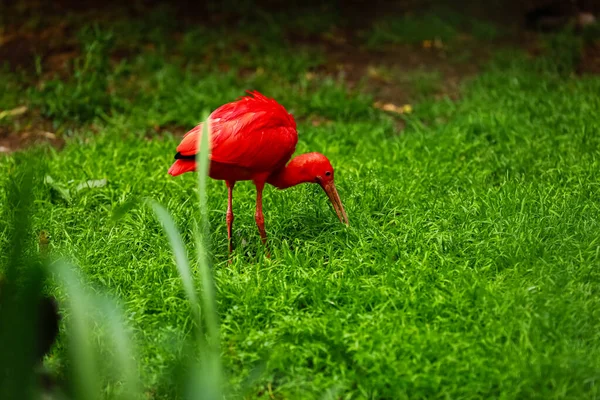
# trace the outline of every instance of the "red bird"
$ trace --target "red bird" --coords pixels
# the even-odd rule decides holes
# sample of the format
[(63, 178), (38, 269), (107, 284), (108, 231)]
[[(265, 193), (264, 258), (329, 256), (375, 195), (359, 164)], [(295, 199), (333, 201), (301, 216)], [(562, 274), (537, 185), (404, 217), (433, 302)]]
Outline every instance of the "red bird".
[[(230, 253), (232, 249), (232, 226), (234, 218), (232, 208), (233, 188), (237, 181), (252, 180), (256, 187), (257, 193), (255, 218), (263, 243), (267, 243), (262, 206), (262, 193), (266, 182), (280, 189), (285, 189), (302, 183), (318, 183), (328, 196), (338, 217), (342, 223), (348, 224), (348, 219), (334, 183), (334, 169), (326, 156), (315, 152), (300, 155), (294, 158), (287, 164), (295, 150), (298, 139), (295, 120), (282, 105), (256, 91), (248, 93), (253, 96), (245, 96), (235, 101), (221, 106), (211, 113), (208, 119), (211, 131), (209, 176), (214, 179), (225, 181), (228, 189), (227, 228)], [(196, 153), (202, 130), (202, 123), (186, 134), (176, 150), (175, 161), (168, 171), (170, 175), (175, 176), (196, 170)]]

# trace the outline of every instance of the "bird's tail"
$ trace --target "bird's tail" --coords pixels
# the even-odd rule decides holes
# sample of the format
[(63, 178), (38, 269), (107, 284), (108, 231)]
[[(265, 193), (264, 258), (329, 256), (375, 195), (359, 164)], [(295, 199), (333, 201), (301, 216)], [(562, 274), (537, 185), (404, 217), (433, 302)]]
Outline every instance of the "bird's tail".
[(198, 143), (198, 136), (202, 131), (202, 124), (199, 124), (184, 135), (183, 139), (176, 149), (177, 153), (175, 156), (176, 161), (172, 165), (168, 171), (169, 175), (175, 176), (180, 175), (186, 172), (196, 171), (195, 154), (197, 150)]

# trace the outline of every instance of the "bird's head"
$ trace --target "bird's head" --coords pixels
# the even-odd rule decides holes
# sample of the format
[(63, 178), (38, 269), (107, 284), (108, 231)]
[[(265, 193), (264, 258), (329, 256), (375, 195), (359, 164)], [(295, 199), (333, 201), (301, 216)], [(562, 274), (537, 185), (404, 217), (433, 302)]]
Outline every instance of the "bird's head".
[(296, 171), (301, 176), (299, 180), (303, 182), (310, 182), (319, 184), (328, 196), (337, 215), (341, 222), (349, 226), (349, 221), (336, 188), (334, 181), (334, 169), (327, 157), (319, 153), (314, 152), (300, 155), (292, 159), (287, 169)]

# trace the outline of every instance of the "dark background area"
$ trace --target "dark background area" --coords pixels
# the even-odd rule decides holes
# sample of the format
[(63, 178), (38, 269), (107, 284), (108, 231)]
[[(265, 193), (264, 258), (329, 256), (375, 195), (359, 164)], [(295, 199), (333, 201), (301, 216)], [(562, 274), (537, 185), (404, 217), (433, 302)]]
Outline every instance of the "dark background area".
[[(227, 72), (233, 67), (243, 76), (264, 67), (256, 57), (270, 41), (279, 40), (279, 48), (287, 46), (288, 50), (304, 49), (325, 55), (324, 59), (315, 61), (311, 71), (321, 77), (329, 76), (343, 79), (351, 89), (362, 83), (380, 104), (402, 105), (417, 100), (414, 91), (401, 82), (391, 83), (380, 71), (372, 69), (374, 64), (393, 70), (398, 75), (430, 69), (442, 77), (435, 96), (457, 98), (459, 84), (464, 78), (473, 76), (497, 49), (520, 48), (531, 56), (550, 55), (559, 64), (566, 60), (575, 74), (600, 73), (600, 40), (586, 40), (577, 48), (558, 37), (550, 47), (544, 33), (559, 32), (569, 25), (581, 36), (576, 22), (580, 12), (600, 13), (600, 2), (595, 0), (494, 0), (486, 2), (472, 0), (324, 1), (287, 2), (270, 0), (178, 1), (141, 0), (129, 2), (94, 0), (83, 1), (65, 0), (49, 1), (21, 0), (3, 3), (1, 12), (0, 63), (6, 72), (19, 74), (23, 89), (42, 88), (45, 82), (57, 79), (65, 81), (73, 78), (77, 60), (82, 60), (86, 41), (91, 43), (97, 39), (81, 37), (86, 27), (112, 33), (97, 68), (115, 69), (120, 62), (131, 60), (148, 50), (182, 67), (202, 68)], [(30, 141), (31, 129), (26, 132), (18, 126), (0, 126), (0, 147), (15, 149)], [(62, 123), (44, 110), (47, 99), (39, 99), (43, 117), (26, 123), (41, 132), (56, 132)], [(158, 124), (156, 131), (180, 128)], [(414, 21), (411, 29), (404, 31), (403, 21)], [(424, 77), (421, 90), (431, 86)], [(390, 40), (389, 34), (405, 37)], [(451, 38), (441, 37), (449, 30)]]
[[(225, 26), (235, 29), (241, 24), (269, 15), (273, 18), (293, 19), (295, 15), (311, 13), (332, 12), (337, 15), (341, 28), (351, 35), (353, 31), (366, 27), (379, 18), (431, 11), (435, 13), (436, 8), (449, 9), (510, 27), (517, 33), (528, 28), (528, 13), (565, 19), (574, 16), (579, 12), (600, 13), (600, 0), (494, 0), (486, 1), (464, 0), (460, 1), (438, 0), (371, 0), (317, 1), (289, 2), (270, 0), (181, 1), (141, 0), (126, 2), (111, 0), (91, 0), (83, 1), (67, 0), (45, 1), (20, 0), (3, 2), (1, 17), (5, 28), (3, 44), (0, 48), (0, 61), (22, 66), (31, 62), (31, 53), (45, 54), (60, 49), (61, 34), (67, 35), (75, 33), (67, 28), (76, 19), (100, 22), (108, 20), (114, 15), (127, 16), (133, 20), (148, 18), (153, 11), (160, 11), (151, 18), (161, 17), (160, 23), (168, 24), (176, 31), (200, 25), (211, 26)], [(42, 30), (40, 36), (18, 35), (22, 28), (33, 25)], [(306, 31), (298, 28), (291, 36), (304, 36), (314, 27), (306, 26)], [(58, 24), (55, 34), (45, 31)]]

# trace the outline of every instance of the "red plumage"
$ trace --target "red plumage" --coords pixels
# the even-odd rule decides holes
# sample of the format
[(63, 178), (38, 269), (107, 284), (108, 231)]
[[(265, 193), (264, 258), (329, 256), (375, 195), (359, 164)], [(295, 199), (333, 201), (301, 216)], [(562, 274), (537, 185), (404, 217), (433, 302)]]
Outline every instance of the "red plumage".
[[(236, 179), (241, 180), (251, 179), (256, 174), (270, 172), (284, 165), (288, 161), (295, 150), (298, 139), (295, 120), (292, 115), (287, 112), (284, 107), (272, 99), (266, 97), (258, 92), (247, 92), (254, 97), (247, 96), (233, 102), (223, 105), (212, 112), (208, 119), (211, 126), (210, 161), (244, 169), (248, 174), (247, 179)], [(191, 156), (196, 154), (202, 128), (202, 122), (186, 134), (177, 149), (182, 156)], [(195, 169), (195, 162), (190, 160), (177, 160), (168, 172), (174, 176)], [(227, 179), (227, 177), (220, 177), (219, 179)]]
[[(341, 222), (349, 223), (333, 182), (333, 168), (326, 157), (318, 153), (310, 153), (298, 156), (286, 167), (287, 163), (295, 150), (298, 139), (295, 120), (282, 105), (254, 90), (247, 96), (221, 106), (212, 112), (208, 119), (211, 128), (210, 139), (210, 159), (209, 174), (212, 178), (226, 181), (229, 191), (227, 216), (228, 230), (231, 251), (231, 228), (233, 220), (232, 203), (232, 192), (236, 181), (245, 180), (252, 180), (257, 188), (257, 208), (255, 217), (262, 239), (266, 241), (266, 235), (262, 210), (262, 190), (267, 182), (279, 188), (285, 188), (306, 182), (319, 183), (329, 196)], [(195, 158), (202, 133), (202, 122), (186, 134), (177, 148), (176, 160), (168, 172), (174, 176), (196, 170)]]

